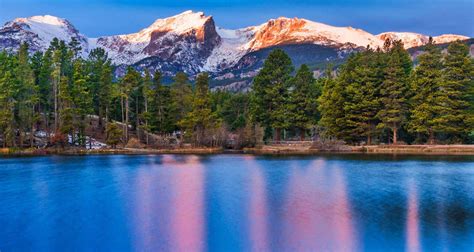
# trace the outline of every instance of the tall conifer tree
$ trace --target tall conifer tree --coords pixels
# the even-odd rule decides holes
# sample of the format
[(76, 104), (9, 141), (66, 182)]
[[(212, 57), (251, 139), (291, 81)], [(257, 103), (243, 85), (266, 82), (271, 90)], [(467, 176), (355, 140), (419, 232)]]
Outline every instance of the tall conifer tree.
[(398, 131), (402, 125), (406, 122), (408, 110), (407, 101), (408, 101), (409, 79), (412, 68), (412, 62), (408, 53), (404, 48), (402, 41), (394, 41), (391, 48), (387, 51), (388, 62), (384, 72), (385, 76), (380, 91), (380, 95), (382, 106), (380, 111), (378, 111), (377, 116), (381, 121), (378, 126), (380, 128), (387, 128), (391, 130), (393, 135), (392, 140), (394, 144), (397, 144), (398, 138)]
[(123, 111), (124, 115), (124, 121), (125, 125), (124, 129), (125, 137), (125, 141), (128, 142), (129, 138), (129, 130), (130, 108), (130, 98), (135, 88), (139, 86), (141, 77), (139, 73), (133, 68), (128, 66), (127, 71), (121, 82), (122, 90), (122, 96), (123, 100), (122, 101), (123, 105), (122, 105), (124, 112)]
[(315, 80), (313, 76), (313, 73), (309, 70), (308, 66), (303, 64), (298, 71), (296, 75), (292, 81), (292, 90), (290, 96), (290, 107), (289, 105), (290, 112), (289, 116), (291, 121), (292, 126), (298, 128), (300, 132), (300, 139), (302, 142), (305, 138), (306, 130), (310, 128), (314, 123), (317, 112), (315, 109), (316, 100), (317, 98), (313, 91), (313, 87), (315, 84)]
[(343, 78), (348, 78), (348, 69), (353, 64), (354, 56), (351, 56), (346, 64), (342, 67), (340, 79), (335, 79), (332, 72), (332, 66), (328, 67), (324, 78), (321, 96), (318, 99), (319, 106), (318, 106), (321, 116), (319, 123), (324, 129), (325, 137), (334, 137), (342, 139), (344, 130), (343, 132), (344, 125), (343, 121), (344, 115), (344, 95), (345, 91), (344, 82), (339, 80)]
[(18, 81), (16, 102), (17, 106), (18, 119), (19, 139), (19, 147), (23, 146), (23, 134), (29, 131), (29, 138), (30, 146), (33, 146), (33, 137), (35, 125), (39, 115), (34, 111), (39, 100), (38, 93), (38, 88), (35, 82), (33, 69), (31, 68), (28, 52), (28, 45), (24, 42), (20, 47), (18, 54), (18, 63), (16, 71), (16, 74)]
[(181, 127), (186, 129), (188, 134), (192, 134), (194, 143), (198, 145), (206, 144), (205, 139), (204, 139), (206, 130), (212, 129), (216, 124), (216, 118), (215, 114), (211, 111), (211, 106), (209, 90), (209, 77), (207, 73), (202, 73), (197, 76), (196, 85), (194, 91), (192, 105), (192, 109), (179, 124)]
[(184, 119), (187, 114), (192, 108), (192, 88), (187, 75), (182, 72), (177, 73), (171, 86), (171, 106), (172, 112), (175, 116), (174, 120), (174, 124), (177, 126), (180, 131), (182, 131), (181, 127), (179, 127), (178, 122)]
[(469, 55), (469, 48), (461, 42), (457, 41), (452, 43), (448, 46), (447, 53), (444, 62), (443, 76), (438, 87), (434, 93), (434, 100), (435, 104), (433, 108), (435, 116), (432, 121), (433, 125), (433, 131), (439, 134), (445, 134), (449, 136), (452, 141), (460, 142), (467, 137), (472, 128), (469, 124), (472, 119), (473, 114), (469, 110), (469, 100), (468, 95), (470, 88), (473, 84), (474, 79), (472, 62)]
[(428, 142), (432, 145), (435, 141), (435, 129), (436, 107), (440, 105), (437, 104), (436, 92), (438, 94), (440, 85), (442, 81), (442, 69), (443, 67), (441, 51), (433, 43), (432, 37), (425, 48), (425, 52), (418, 57), (419, 63), (414, 72), (412, 88), (414, 95), (411, 99), (411, 106), (412, 106), (409, 125), (409, 130), (420, 135), (428, 136)]
[(281, 130), (287, 128), (289, 125), (288, 110), (289, 88), (293, 66), (290, 58), (282, 49), (276, 49), (270, 53), (264, 64), (263, 68), (255, 78), (253, 82), (252, 105), (252, 111), (258, 123), (265, 127), (267, 133), (269, 128), (274, 128), (274, 141), (279, 142), (281, 138)]

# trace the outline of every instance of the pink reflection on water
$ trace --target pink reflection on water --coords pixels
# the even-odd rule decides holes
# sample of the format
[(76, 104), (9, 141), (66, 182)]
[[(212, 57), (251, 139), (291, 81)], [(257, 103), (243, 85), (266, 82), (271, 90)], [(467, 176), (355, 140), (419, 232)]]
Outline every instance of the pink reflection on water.
[(417, 193), (416, 186), (413, 180), (410, 180), (408, 185), (409, 189), (408, 193), (408, 208), (407, 212), (406, 235), (407, 238), (406, 243), (406, 250), (412, 252), (420, 251), (420, 245), (419, 222), (418, 198)]
[(250, 188), (251, 196), (250, 194), (249, 213), (251, 249), (253, 251), (269, 251), (268, 236), (268, 211), (266, 189), (265, 179), (260, 168), (257, 162), (255, 162), (254, 157), (248, 156), (252, 158), (244, 158), (249, 164), (251, 175)]
[[(173, 187), (174, 194), (171, 201), (172, 214), (171, 215), (171, 251), (205, 251), (204, 205), (204, 170), (198, 156), (185, 156), (185, 162), (180, 163), (176, 163), (170, 168), (175, 169), (174, 174), (171, 178)], [(171, 157), (164, 157), (164, 159), (171, 158)]]
[[(296, 250), (321, 249), (325, 239), (326, 239), (325, 224), (325, 217), (322, 215), (324, 207), (318, 199), (322, 192), (316, 192), (309, 190), (312, 186), (308, 186), (309, 181), (307, 180), (312, 176), (298, 167), (293, 167), (294, 171), (290, 179), (288, 186), (288, 191), (287, 200), (285, 204), (285, 208), (286, 212), (284, 218), (284, 233), (283, 237), (285, 240), (282, 246), (287, 250)], [(310, 195), (314, 193), (311, 197)]]
[(137, 202), (135, 205), (136, 221), (137, 223), (133, 226), (137, 229), (135, 232), (136, 242), (135, 246), (142, 249), (151, 248), (153, 240), (153, 213), (152, 209), (153, 193), (151, 192), (152, 186), (152, 178), (148, 173), (146, 167), (140, 167), (139, 173), (137, 175), (136, 196)]
[(357, 249), (355, 231), (353, 226), (351, 208), (347, 196), (345, 180), (339, 169), (331, 170), (326, 170), (324, 160), (320, 159), (313, 162), (310, 166), (305, 168), (297, 167), (291, 168), (293, 169), (288, 186), (288, 193), (286, 197), (284, 223), (284, 233), (283, 238), (286, 240), (282, 243), (286, 250), (291, 251), (316, 251), (320, 250), (329, 251), (353, 251)]
[(333, 219), (333, 223), (335, 231), (335, 237), (337, 237), (338, 242), (336, 242), (337, 248), (336, 250), (341, 251), (355, 251), (357, 248), (357, 240), (355, 237), (355, 232), (353, 224), (353, 215), (351, 209), (350, 203), (348, 199), (345, 179), (339, 168), (334, 170), (335, 203), (334, 206), (334, 211), (338, 213)]

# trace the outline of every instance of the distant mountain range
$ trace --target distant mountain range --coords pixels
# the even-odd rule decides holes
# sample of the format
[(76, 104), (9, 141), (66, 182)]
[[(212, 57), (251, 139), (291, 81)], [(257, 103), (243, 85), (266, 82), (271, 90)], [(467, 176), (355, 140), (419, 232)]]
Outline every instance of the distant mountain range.
[[(14, 19), (0, 28), (0, 50), (16, 51), (21, 42), (28, 42), (32, 51), (43, 51), (47, 49), (52, 39), (56, 37), (69, 42), (73, 37), (80, 41), (85, 57), (93, 48), (100, 47), (105, 49), (114, 63), (118, 66), (116, 74), (120, 76), (127, 65), (132, 65), (139, 69), (159, 70), (169, 77), (182, 70), (192, 76), (203, 71), (211, 73), (214, 85), (231, 89), (240, 90), (248, 88), (251, 78), (257, 73), (269, 51), (276, 47), (285, 48), (296, 65), (307, 63), (317, 70), (329, 62), (343, 61), (346, 56), (354, 51), (363, 49), (369, 46), (373, 48), (381, 47), (386, 38), (403, 40), (406, 48), (416, 48), (427, 43), (429, 36), (411, 32), (387, 32), (374, 35), (363, 30), (350, 27), (336, 27), (303, 19), (283, 17), (271, 20), (261, 25), (234, 30), (217, 27), (212, 17), (200, 12), (187, 11), (172, 17), (157, 20), (150, 26), (136, 33), (95, 38), (89, 38), (81, 34), (68, 20), (48, 15)], [(469, 40), (466, 36), (450, 34), (433, 37), (436, 44), (443, 44), (458, 40)]]

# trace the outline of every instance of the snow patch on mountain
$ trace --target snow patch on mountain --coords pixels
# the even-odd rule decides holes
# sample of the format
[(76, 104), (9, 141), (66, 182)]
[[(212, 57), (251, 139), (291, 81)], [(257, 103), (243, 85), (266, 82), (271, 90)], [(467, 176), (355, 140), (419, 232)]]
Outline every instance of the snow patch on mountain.
[(436, 36), (433, 39), (433, 40), (435, 44), (440, 44), (447, 43), (458, 40), (465, 40), (469, 39), (469, 37), (460, 35), (450, 34), (442, 34), (444, 35)]
[(360, 47), (365, 47), (369, 45), (370, 47), (375, 48), (381, 46), (380, 40), (373, 35), (367, 32), (360, 29), (356, 29), (351, 27), (337, 27), (311, 21), (304, 19), (305, 24), (301, 30), (297, 32), (295, 32), (295, 36), (310, 37), (323, 37), (326, 39), (315, 43), (320, 42), (324, 45), (325, 40), (329, 40), (329, 43), (340, 44), (345, 44), (350, 43)]
[[(429, 36), (417, 33), (407, 32), (387, 32), (376, 35), (380, 40), (385, 41), (387, 38), (391, 40), (400, 40), (403, 42), (405, 49), (421, 46), (427, 44), (429, 40)], [(468, 37), (459, 35), (447, 34), (442, 35), (433, 37), (433, 42), (436, 44), (440, 44), (452, 42), (458, 40), (465, 40), (470, 38)]]
[(230, 67), (234, 66), (245, 54), (249, 52), (248, 45), (252, 38), (255, 33), (255, 27), (251, 27), (242, 29), (235, 30), (225, 29), (218, 27), (216, 30), (221, 38), (221, 43), (213, 50), (211, 54), (207, 59), (201, 70), (213, 72)]

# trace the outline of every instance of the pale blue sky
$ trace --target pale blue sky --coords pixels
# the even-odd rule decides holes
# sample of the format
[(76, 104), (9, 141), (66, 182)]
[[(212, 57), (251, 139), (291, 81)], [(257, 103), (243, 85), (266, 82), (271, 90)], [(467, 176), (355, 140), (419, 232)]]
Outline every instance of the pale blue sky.
[(454, 33), (474, 37), (474, 0), (348, 0), (252, 0), (165, 0), (157, 1), (145, 0), (141, 1), (123, 0), (24, 0), (0, 0), (0, 23), (4, 23), (16, 17), (23, 17), (48, 14), (62, 17), (68, 19), (83, 33), (91, 37), (135, 32), (149, 25), (158, 18), (174, 15), (186, 10), (204, 11), (208, 15), (213, 15), (218, 26), (229, 28), (238, 28), (262, 23), (269, 19), (281, 16), (306, 18), (315, 21), (338, 26), (351, 26), (363, 29), (375, 34), (386, 31), (410, 31), (433, 35), (438, 35), (444, 33)]

